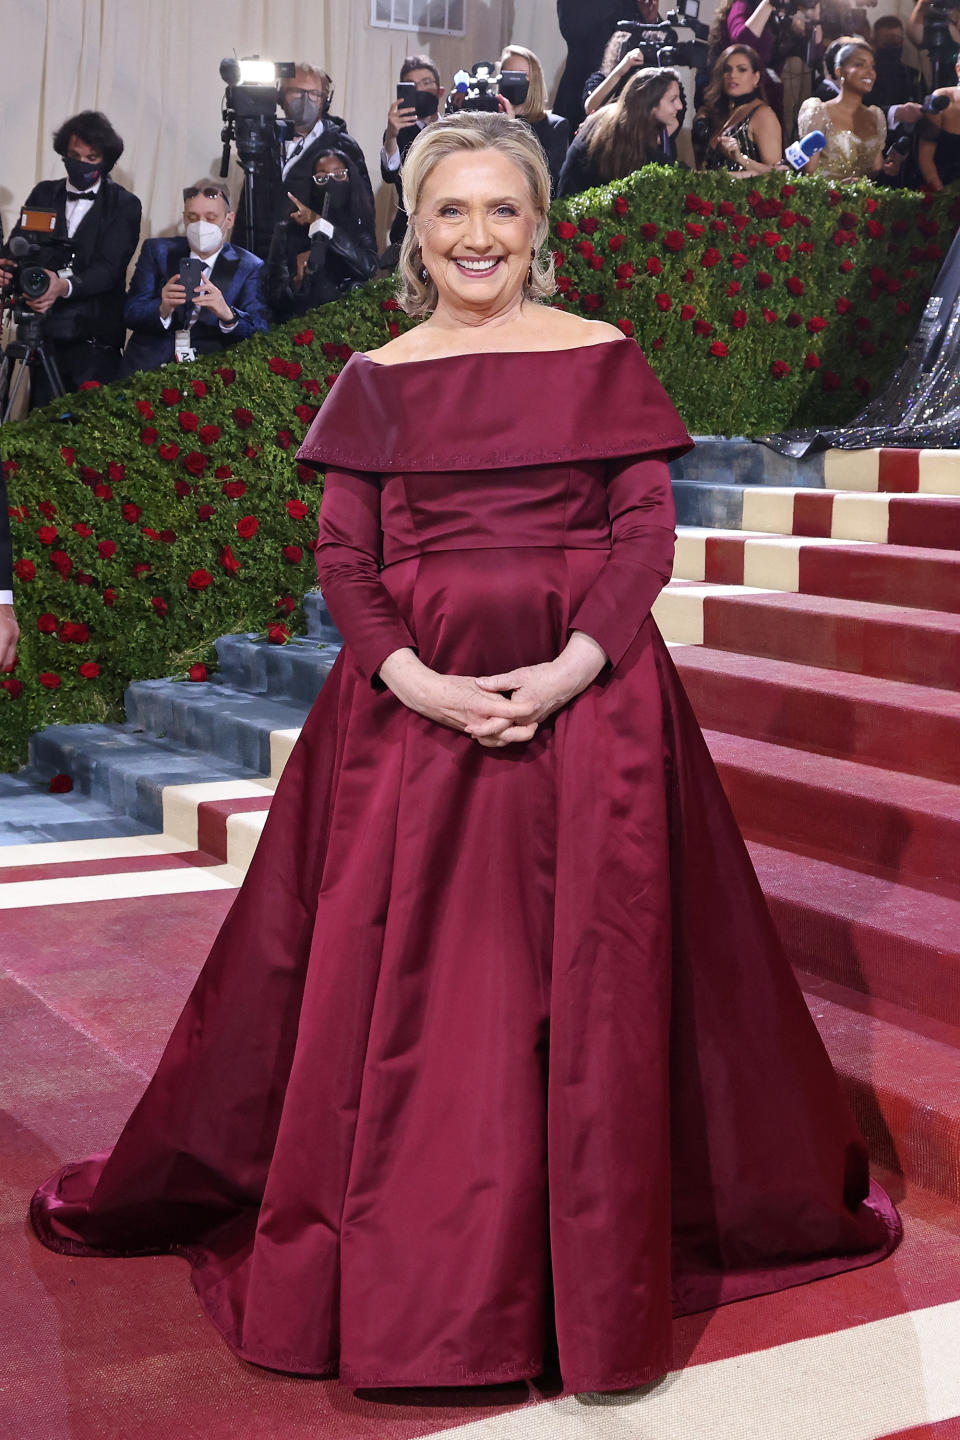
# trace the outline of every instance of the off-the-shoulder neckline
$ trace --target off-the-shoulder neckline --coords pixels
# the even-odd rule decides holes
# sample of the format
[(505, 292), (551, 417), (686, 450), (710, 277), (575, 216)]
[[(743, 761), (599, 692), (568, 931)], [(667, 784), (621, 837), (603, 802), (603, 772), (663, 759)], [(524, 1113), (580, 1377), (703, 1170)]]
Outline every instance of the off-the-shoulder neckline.
[(377, 362), (364, 352), (356, 351), (351, 358), (364, 360), (374, 368), (385, 371), (419, 365), (450, 361), (460, 359), (473, 359), (483, 356), (493, 356), (501, 360), (507, 357), (529, 357), (535, 355), (550, 355), (575, 354), (587, 351), (610, 349), (625, 343), (635, 343), (625, 336), (618, 340), (614, 339), (576, 346), (548, 349), (526, 350), (488, 350), (459, 352), (413, 360), (387, 363)]

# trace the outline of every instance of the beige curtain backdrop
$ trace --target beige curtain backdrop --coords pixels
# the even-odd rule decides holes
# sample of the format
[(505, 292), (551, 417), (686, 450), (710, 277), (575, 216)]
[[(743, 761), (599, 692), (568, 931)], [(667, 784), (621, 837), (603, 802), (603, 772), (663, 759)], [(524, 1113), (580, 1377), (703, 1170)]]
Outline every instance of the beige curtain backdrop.
[[(3, 159), (0, 165), (0, 205), (6, 234), (17, 217), (19, 206), (37, 179), (63, 176), (62, 164), (52, 150), (51, 136), (62, 119), (84, 108), (103, 109), (126, 141), (114, 178), (140, 196), (144, 209), (143, 238), (176, 231), (182, 186), (204, 174), (219, 174), (222, 84), (218, 71), (220, 59), (230, 53), (320, 62), (337, 84), (333, 107), (363, 148), (378, 198), (380, 227), (388, 225), (393, 206), (392, 191), (379, 181), (379, 149), (386, 114), (405, 53), (430, 53), (448, 85), (455, 70), (478, 59), (495, 59), (509, 41), (530, 45), (542, 58), (551, 87), (559, 76), (565, 52), (552, 0), (465, 0), (466, 35), (454, 38), (371, 27), (368, 0), (151, 0), (1, 0)], [(230, 176), (235, 195), (239, 188), (235, 160)]]

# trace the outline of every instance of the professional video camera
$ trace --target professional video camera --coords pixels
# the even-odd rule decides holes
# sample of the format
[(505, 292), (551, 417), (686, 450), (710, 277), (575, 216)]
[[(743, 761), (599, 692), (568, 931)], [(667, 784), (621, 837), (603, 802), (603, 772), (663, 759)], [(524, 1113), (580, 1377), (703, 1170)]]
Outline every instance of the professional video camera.
[(454, 75), (452, 89), (446, 105), (446, 113), (455, 113), (461, 111), (478, 111), (495, 112), (499, 110), (498, 96), (502, 95), (515, 107), (522, 105), (526, 99), (529, 87), (529, 77), (522, 72), (504, 71), (497, 75), (495, 62), (477, 61), (469, 72), (461, 70)]
[[(6, 346), (0, 359), (0, 424), (7, 420), (15, 411), (17, 397), (25, 376), (34, 364), (39, 363), (44, 369), (51, 395), (64, 395), (64, 387), (53, 358), (46, 350), (43, 337), (43, 316), (30, 309), (25, 302), (39, 299), (49, 290), (52, 272), (69, 277), (75, 248), (70, 240), (56, 233), (58, 218), (56, 211), (23, 209), (20, 219), (20, 233), (13, 236), (7, 247), (12, 266), (9, 282), (3, 294), (3, 308), (9, 307), (11, 319), (16, 326), (16, 336)], [(19, 360), (20, 368), (13, 380), (14, 366)]]
[[(709, 50), (706, 42), (710, 28), (699, 20), (699, 0), (680, 0), (676, 7), (668, 12), (665, 24), (650, 24), (627, 19), (616, 22), (616, 29), (629, 32), (632, 46), (642, 50), (645, 65), (653, 67), (686, 67), (696, 70), (704, 69), (708, 62)], [(677, 33), (678, 28), (692, 31), (694, 39), (681, 41)]]
[(934, 87), (943, 87), (954, 84), (956, 80), (954, 64), (955, 45), (950, 30), (950, 15), (957, 5), (949, 0), (929, 0), (923, 11), (923, 30), (921, 46), (929, 55)]
[[(279, 103), (279, 81), (295, 75), (295, 62), (274, 62), (254, 56), (241, 59), (229, 56), (220, 62), (219, 73), (226, 86), (222, 108), (223, 128), (221, 134), (223, 145), (220, 172), (221, 179), (228, 175), (231, 143), (235, 146), (239, 165), (244, 172), (243, 207), (246, 237), (251, 241), (256, 233), (257, 180), (273, 159), (279, 166), (282, 141), (292, 136), (293, 128), (287, 121), (278, 121), (276, 114)], [(265, 219), (271, 224), (274, 217)]]

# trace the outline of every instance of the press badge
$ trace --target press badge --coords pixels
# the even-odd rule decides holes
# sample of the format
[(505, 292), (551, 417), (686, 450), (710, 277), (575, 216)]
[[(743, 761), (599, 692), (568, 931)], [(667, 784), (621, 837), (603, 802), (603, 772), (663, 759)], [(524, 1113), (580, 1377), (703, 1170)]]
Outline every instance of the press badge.
[(175, 360), (179, 363), (195, 361), (197, 357), (195, 348), (191, 345), (191, 333), (190, 329), (175, 330)]

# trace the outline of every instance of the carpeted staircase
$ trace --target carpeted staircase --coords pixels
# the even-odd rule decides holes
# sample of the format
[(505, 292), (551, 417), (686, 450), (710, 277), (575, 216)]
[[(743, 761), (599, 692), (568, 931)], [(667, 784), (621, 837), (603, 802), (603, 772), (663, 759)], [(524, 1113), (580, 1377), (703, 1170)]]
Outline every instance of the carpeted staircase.
[[(956, 1204), (960, 1193), (960, 452), (831, 452), (798, 465), (748, 444), (698, 446), (675, 482), (680, 531), (674, 580), (657, 602), (656, 613), (734, 806), (791, 960), (878, 1163)], [(73, 777), (75, 804), (122, 812), (128, 825), (159, 831), (208, 860), (244, 869), (257, 843), (273, 790), (304, 716), (335, 658), (338, 639), (319, 595), (307, 597), (308, 635), (282, 648), (242, 635), (219, 641), (220, 673), (209, 683), (142, 682), (129, 687), (125, 726), (53, 727), (33, 737), (28, 785), (62, 772)]]

